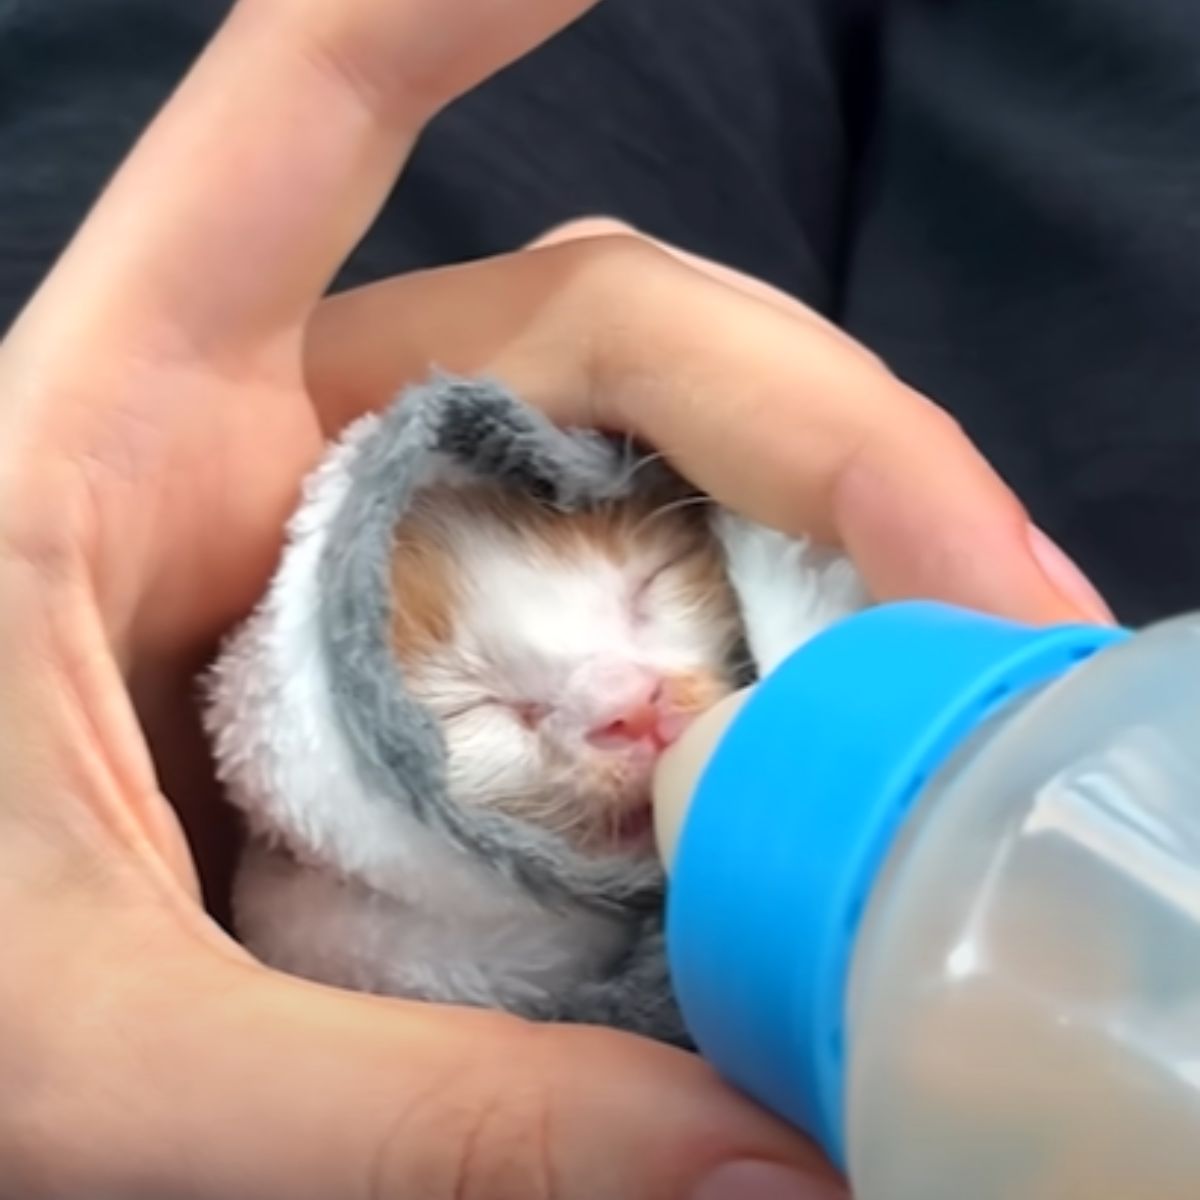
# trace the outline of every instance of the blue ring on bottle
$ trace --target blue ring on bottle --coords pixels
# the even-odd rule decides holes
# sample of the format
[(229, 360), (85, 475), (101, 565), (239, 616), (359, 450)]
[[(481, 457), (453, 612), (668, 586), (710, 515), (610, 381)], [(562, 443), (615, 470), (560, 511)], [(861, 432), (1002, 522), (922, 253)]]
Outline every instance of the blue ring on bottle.
[(855, 938), (871, 889), (901, 824), (927, 781), (969, 734), (1009, 699), (1065, 674), (1092, 655), (1131, 636), (1124, 630), (1091, 625), (1037, 629), (935, 603), (911, 602), (875, 607), (839, 623), (804, 645), (755, 688), (727, 731), (699, 781), (675, 855), (667, 900), (667, 946), (673, 982), (688, 1029), (702, 1054), (726, 1079), (817, 1140), (839, 1167), (846, 1168), (844, 1118), (845, 1000)]

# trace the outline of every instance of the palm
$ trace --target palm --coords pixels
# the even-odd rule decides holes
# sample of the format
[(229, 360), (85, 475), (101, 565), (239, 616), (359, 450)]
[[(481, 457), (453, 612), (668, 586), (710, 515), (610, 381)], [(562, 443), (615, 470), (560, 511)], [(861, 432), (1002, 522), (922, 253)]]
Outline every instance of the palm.
[[(154, 550), (156, 580), (142, 631), (146, 643), (189, 653), (207, 646), (250, 607), (262, 591), (277, 556), (283, 525), (296, 500), (298, 485), (320, 451), (321, 435), (315, 410), (301, 382), (298, 352), (296, 361), (277, 371), (247, 371), (235, 382), (226, 382), (219, 376), (197, 371), (198, 386), (173, 388), (171, 406), (179, 422), (167, 455), (156, 471), (159, 493)], [(118, 518), (129, 522), (136, 514), (118, 514)]]
[[(158, 421), (164, 416), (159, 396), (167, 395), (173, 431), (149, 479), (158, 495), (151, 498), (147, 485), (113, 497), (105, 518), (126, 533), (150, 516), (153, 534), (145, 549), (154, 565), (135, 634), (156, 667), (143, 667), (134, 680), (134, 694), (159, 772), (159, 783), (181, 821), (209, 902), (218, 916), (224, 917), (230, 872), (235, 855), (237, 828), (221, 802), (197, 714), (195, 676), (220, 636), (258, 600), (277, 560), (284, 524), (297, 499), (298, 486), (320, 452), (321, 434), (316, 412), (302, 383), (298, 349), (291, 362), (267, 369), (238, 371), (235, 383), (210, 370), (164, 371), (144, 397), (128, 398), (130, 406), (154, 406)], [(127, 536), (101, 542), (127, 548)]]

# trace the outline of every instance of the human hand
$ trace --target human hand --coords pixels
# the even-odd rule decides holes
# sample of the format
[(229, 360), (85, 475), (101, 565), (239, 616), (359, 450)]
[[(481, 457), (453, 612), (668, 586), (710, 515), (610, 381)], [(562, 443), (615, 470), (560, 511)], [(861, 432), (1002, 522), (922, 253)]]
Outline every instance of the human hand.
[(588, 217), (552, 231), (520, 255), (391, 279), (330, 298), (314, 314), (308, 345), (309, 384), (331, 430), (363, 409), (384, 404), (400, 385), (424, 377), (431, 347), (440, 348), (439, 364), (451, 370), (494, 374), (564, 423), (605, 427), (639, 435), (717, 499), (763, 523), (841, 546), (854, 559), (876, 599), (932, 597), (1033, 622), (1113, 620), (1107, 605), (1075, 565), (1031, 522), (1024, 509), (945, 411), (902, 384), (879, 359), (817, 313), (759, 281), (647, 237), (615, 220)]
[(150, 757), (129, 697), (136, 691), (161, 749), (172, 741), (162, 705), (266, 584), (299, 480), (321, 450), (321, 429), (303, 380), (303, 326), (321, 289), (384, 195), (417, 129), (441, 101), (584, 7), (583, 0), (339, 0), (339, 4), (247, 0), (149, 133), (0, 350), (0, 880), (7, 952), (0, 992), (0, 1193), (25, 1199), (244, 1200), (470, 1196), (601, 1200), (684, 1196), (719, 1164), (741, 1157), (787, 1164), (816, 1180), (816, 1158), (802, 1142), (725, 1088), (696, 1060), (613, 1032), (531, 1026), (492, 1012), (443, 1010), (342, 994), (260, 969), (204, 915), (189, 851), (159, 781), (179, 774), (176, 760)]
[[(442, 102), (586, 6), (583, 0), (460, 0), (448, 22), (434, 0), (247, 0), (148, 134), (0, 350), (0, 874), (8, 955), (0, 991), (0, 1161), (6, 1191), (25, 1200), (60, 1197), (244, 1200), (468, 1196), (603, 1200), (687, 1196), (718, 1165), (742, 1158), (791, 1166), (795, 1196), (813, 1194), (824, 1174), (806, 1145), (726, 1089), (694, 1058), (608, 1031), (535, 1027), (502, 1016), (349, 996), (260, 969), (203, 914), (193, 862), (160, 780), (179, 778), (171, 700), (222, 631), (259, 596), (277, 556), (281, 526), (323, 436), (430, 361), (492, 369), (566, 419), (594, 417), (659, 440), (697, 480), (752, 514), (845, 537), (880, 591), (938, 583), (926, 565), (906, 576), (879, 547), (869, 496), (893, 477), (836, 443), (840, 426), (804, 417), (831, 396), (871, 391), (924, 411), (865, 356), (811, 321), (716, 291), (632, 242), (555, 244), (489, 264), (402, 281), (311, 309), (339, 260), (372, 217), (417, 131)], [(720, 339), (708, 363), (656, 322), (655, 288), (662, 304), (697, 290), (703, 319), (736, 319), (746, 343)], [(966, 512), (1017, 529), (1020, 509), (947, 428), (949, 463), (968, 462)], [(1004, 592), (1008, 608), (1050, 620), (1068, 607), (1023, 559)], [(346, 339), (357, 303), (412, 330), (400, 356), (371, 340)], [(610, 309), (632, 268), (652, 291), (621, 324)], [(822, 435), (776, 445), (773, 412)], [(765, 450), (752, 480), (729, 458), (729, 446)], [(150, 757), (129, 693), (154, 728), (157, 755)], [(745, 1175), (725, 1178), (726, 1195), (753, 1197)], [(807, 376), (799, 362), (810, 354), (825, 364)]]

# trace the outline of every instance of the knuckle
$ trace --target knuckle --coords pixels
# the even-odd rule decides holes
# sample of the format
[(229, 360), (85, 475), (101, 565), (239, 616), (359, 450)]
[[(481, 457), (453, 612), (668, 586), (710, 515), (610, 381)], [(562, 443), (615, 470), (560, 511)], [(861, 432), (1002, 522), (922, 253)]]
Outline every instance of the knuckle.
[(864, 450), (870, 453), (893, 454), (898, 446), (940, 446), (954, 452), (970, 442), (968, 434), (955, 416), (936, 402), (889, 374), (891, 382), (890, 401), (879, 422), (863, 431)]
[(965, 464), (972, 460), (982, 460), (982, 455), (970, 433), (957, 417), (932, 401), (926, 401), (923, 441), (926, 446), (938, 447), (950, 461)]
[(554, 227), (541, 237), (536, 244), (552, 244), (610, 236), (639, 236), (634, 227), (618, 219), (603, 215), (591, 215), (573, 219)]
[(926, 410), (931, 428), (936, 430), (947, 439), (967, 441), (968, 437), (965, 429), (960, 420), (947, 410), (931, 400), (926, 400)]
[(675, 262), (669, 254), (650, 239), (630, 229), (614, 229), (569, 242), (570, 249), (581, 269), (590, 277), (603, 283), (618, 282), (625, 287), (629, 287), (631, 275), (661, 270)]
[(559, 256), (560, 286), (556, 293), (554, 320), (560, 344), (570, 346), (580, 393), (590, 406), (593, 420), (623, 426), (628, 416), (618, 413), (624, 376), (630, 365), (646, 357), (646, 348), (659, 344), (663, 322), (670, 319), (680, 295), (681, 268), (675, 258), (651, 240), (635, 232), (620, 231), (558, 244), (552, 252)]

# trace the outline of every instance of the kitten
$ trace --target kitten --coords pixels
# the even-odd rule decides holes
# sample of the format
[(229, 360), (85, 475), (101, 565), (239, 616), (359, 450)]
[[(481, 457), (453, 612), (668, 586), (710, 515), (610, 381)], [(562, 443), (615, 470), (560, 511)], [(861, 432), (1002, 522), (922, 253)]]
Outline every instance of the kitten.
[(699, 497), (660, 460), (595, 432), (563, 430), (494, 383), (438, 377), (348, 429), (307, 481), (278, 570), (259, 606), (227, 641), (209, 677), (205, 718), (225, 792), (245, 820), (247, 842), (234, 889), (234, 924), (246, 947), (269, 966), (324, 983), (399, 997), (498, 1008), (529, 1019), (602, 1024), (687, 1046), (664, 951), (663, 875), (651, 838), (648, 788), (657, 756), (701, 709), (774, 667), (827, 624), (869, 602), (859, 578), (843, 555), (763, 527)]
[[(417, 494), (396, 532), (391, 563), (392, 599), (391, 642), (408, 693), (436, 719), (445, 748), (447, 801), (464, 809), (496, 809), (557, 836), (571, 852), (608, 859), (654, 860), (649, 784), (657, 758), (696, 715), (745, 681), (748, 663), (737, 601), (704, 499), (646, 492), (580, 511), (561, 512), (500, 484), (473, 482), (429, 487)], [(531, 1017), (616, 1024), (668, 1040), (687, 1042), (670, 991), (657, 913), (637, 919), (589, 907), (548, 903), (457, 854), (427, 831), (412, 827), (407, 855), (423, 866), (403, 901), (299, 860), (270, 844), (252, 840), (242, 864), (235, 901), (238, 932), (250, 950), (271, 965), (321, 982), (395, 996), (499, 1007)]]

